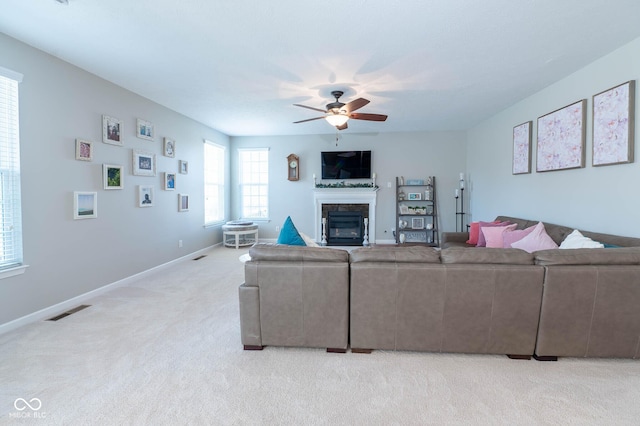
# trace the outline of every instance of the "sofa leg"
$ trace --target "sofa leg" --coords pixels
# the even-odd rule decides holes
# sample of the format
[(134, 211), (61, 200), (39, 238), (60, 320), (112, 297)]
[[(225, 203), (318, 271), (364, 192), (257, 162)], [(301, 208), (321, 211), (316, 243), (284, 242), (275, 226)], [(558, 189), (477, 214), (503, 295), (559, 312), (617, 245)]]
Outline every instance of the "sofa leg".
[(353, 348), (352, 348), (351, 347), (351, 352), (354, 353), (370, 354), (372, 351), (372, 349)]
[(329, 353), (346, 353), (347, 349), (345, 348), (328, 348), (325, 350)]
[(244, 350), (263, 350), (263, 346), (257, 345), (244, 345)]
[(531, 360), (531, 356), (529, 355), (517, 355), (507, 354), (507, 357), (511, 359), (520, 360)]
[(534, 354), (533, 357), (535, 360), (540, 361), (557, 361), (559, 357), (555, 356), (541, 356)]

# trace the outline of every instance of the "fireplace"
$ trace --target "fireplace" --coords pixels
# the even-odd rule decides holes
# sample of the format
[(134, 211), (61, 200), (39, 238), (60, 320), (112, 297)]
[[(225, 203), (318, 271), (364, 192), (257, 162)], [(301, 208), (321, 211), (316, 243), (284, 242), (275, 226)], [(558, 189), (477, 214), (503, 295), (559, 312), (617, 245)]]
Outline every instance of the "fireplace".
[(327, 225), (327, 245), (362, 245), (363, 241), (363, 235), (364, 229), (362, 213), (350, 211), (329, 211)]
[[(362, 214), (362, 219), (360, 223), (363, 223), (364, 218), (368, 218), (368, 241), (375, 242), (375, 225), (377, 189), (365, 188), (316, 188), (314, 192), (315, 216), (315, 242), (321, 242), (322, 238), (322, 223), (323, 219), (328, 219), (328, 211), (332, 210), (343, 211), (358, 212)], [(358, 204), (358, 208), (354, 207)]]

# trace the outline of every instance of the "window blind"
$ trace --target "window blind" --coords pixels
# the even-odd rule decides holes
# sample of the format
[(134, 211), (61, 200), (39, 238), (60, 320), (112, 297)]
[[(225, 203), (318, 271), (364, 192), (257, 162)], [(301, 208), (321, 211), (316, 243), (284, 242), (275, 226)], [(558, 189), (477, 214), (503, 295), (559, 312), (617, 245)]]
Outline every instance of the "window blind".
[(18, 84), (22, 79), (21, 75), (10, 70), (0, 67), (0, 270), (9, 269), (23, 264), (21, 206), (20, 171), (19, 120)]

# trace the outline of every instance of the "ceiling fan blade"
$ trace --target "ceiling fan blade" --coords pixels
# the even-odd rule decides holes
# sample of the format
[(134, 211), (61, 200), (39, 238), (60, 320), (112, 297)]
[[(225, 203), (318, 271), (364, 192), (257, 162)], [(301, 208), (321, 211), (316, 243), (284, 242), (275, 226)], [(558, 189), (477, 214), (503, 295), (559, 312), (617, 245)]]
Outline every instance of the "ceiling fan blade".
[(349, 114), (350, 118), (355, 119), (373, 121), (384, 121), (387, 119), (387, 115), (380, 114), (360, 113), (353, 113)]
[(322, 117), (318, 117), (302, 120), (294, 122), (293, 122), (294, 124), (306, 122), (316, 120), (325, 118), (323, 115)]
[(337, 126), (336, 125), (337, 130), (343, 130), (349, 127), (348, 126), (347, 122), (346, 121), (343, 125)]
[(295, 106), (301, 107), (325, 113), (328, 111), (321, 109), (304, 105), (300, 104), (292, 104)]
[(362, 98), (358, 98), (346, 104), (342, 109), (344, 109), (347, 113), (348, 114), (356, 110), (361, 108), (369, 103), (370, 101), (366, 99)]

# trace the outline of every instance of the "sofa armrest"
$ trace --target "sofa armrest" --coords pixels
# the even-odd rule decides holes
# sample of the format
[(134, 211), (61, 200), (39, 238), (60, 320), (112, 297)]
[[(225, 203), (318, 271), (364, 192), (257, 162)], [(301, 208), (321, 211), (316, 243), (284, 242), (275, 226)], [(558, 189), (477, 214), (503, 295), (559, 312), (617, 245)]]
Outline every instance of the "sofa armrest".
[(465, 246), (470, 247), (474, 247), (466, 243), (469, 238), (469, 232), (443, 232), (441, 235), (441, 248), (454, 247), (463, 247)]

